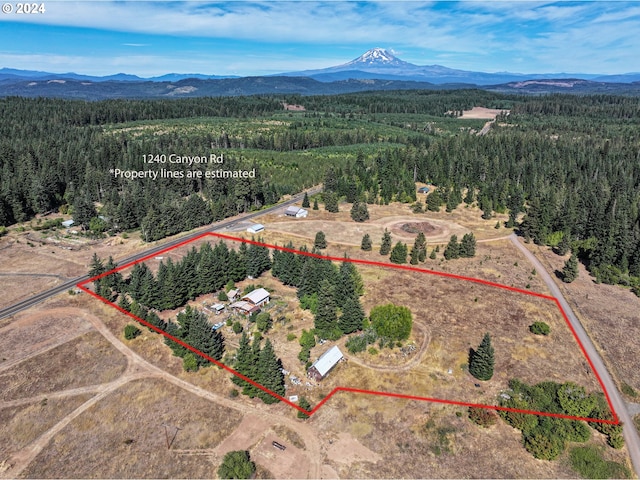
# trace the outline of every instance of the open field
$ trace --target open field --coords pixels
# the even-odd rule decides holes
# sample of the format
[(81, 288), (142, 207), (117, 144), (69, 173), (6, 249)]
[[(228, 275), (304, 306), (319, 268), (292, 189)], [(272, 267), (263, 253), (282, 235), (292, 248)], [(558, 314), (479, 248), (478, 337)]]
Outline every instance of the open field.
[[(629, 352), (640, 352), (640, 324), (637, 319), (640, 308), (640, 299), (624, 287), (601, 284), (596, 284), (581, 263), (579, 277), (568, 285), (560, 281), (557, 282), (574, 311), (592, 338), (608, 368), (620, 386), (625, 383), (640, 393), (640, 373), (637, 356)], [(560, 257), (547, 248), (529, 244), (528, 246), (544, 264), (549, 272), (562, 269), (567, 257)], [(637, 398), (628, 397), (627, 400), (638, 402)]]
[[(238, 426), (241, 416), (232, 410), (219, 406), (213, 406), (207, 401), (193, 396), (176, 387), (159, 380), (146, 379), (131, 382), (97, 403), (59, 433), (50, 445), (32, 462), (24, 473), (24, 477), (51, 478), (87, 478), (91, 477), (112, 478), (116, 477), (133, 478), (151, 477), (156, 478), (210, 478), (214, 476), (218, 461), (221, 457), (213, 449)], [(168, 428), (171, 450), (167, 451), (164, 423)]]
[[(18, 476), (27, 478), (104, 477), (213, 477), (225, 451), (248, 448), (259, 467), (259, 477), (294, 478), (312, 477), (382, 478), (415, 477), (574, 478), (566, 453), (555, 462), (537, 461), (521, 447), (520, 433), (501, 422), (488, 429), (480, 429), (466, 418), (466, 408), (340, 392), (307, 421), (296, 420), (295, 411), (283, 403), (269, 406), (243, 396), (231, 399), (230, 374), (212, 366), (195, 373), (184, 373), (181, 359), (172, 356), (159, 335), (143, 327), (141, 336), (130, 342), (122, 338), (123, 327), (134, 320), (89, 296), (64, 294), (36, 309), (25, 312), (0, 327), (0, 342), (5, 360), (0, 363), (0, 375), (15, 384), (7, 398), (50, 395), (44, 407), (39, 400), (0, 408), (2, 431), (15, 432), (15, 438), (0, 453), (0, 464), (38, 439), (41, 434), (85, 401), (86, 409), (58, 431)], [(600, 390), (554, 303), (481, 285), (414, 272), (358, 265), (366, 286), (362, 300), (367, 314), (374, 305), (390, 302), (409, 306), (414, 316), (413, 342), (417, 351), (405, 358), (395, 350), (384, 349), (377, 355), (348, 355), (342, 338), (338, 343), (350, 361), (340, 364), (319, 386), (289, 386), (286, 394), (303, 394), (315, 405), (335, 386), (339, 385), (493, 404), (509, 378), (516, 377), (528, 382), (573, 380), (591, 390)], [(494, 228), (494, 220), (476, 222), (485, 228), (485, 242), (479, 242), (475, 258), (444, 261), (441, 253), (417, 267), (476, 277), (547, 294), (543, 283), (509, 242), (500, 239), (508, 230)], [(287, 369), (304, 379), (304, 369), (297, 359), (301, 330), (313, 328), (313, 315), (299, 308), (294, 288), (283, 286), (267, 272), (257, 279), (240, 282), (236, 286), (262, 285), (274, 292), (269, 308), (275, 325), (268, 335)], [(464, 368), (469, 347), (476, 347), (485, 331), (490, 331), (496, 352), (496, 376), (478, 389)], [(312, 245), (318, 224), (281, 217), (300, 230), (274, 231), (265, 220), (264, 242)], [(373, 252), (361, 252), (358, 241), (336, 243), (324, 228), (329, 244), (327, 255), (387, 262), (374, 247)], [(405, 205), (394, 204), (364, 225), (379, 225), (398, 217), (414, 218)], [(552, 326), (549, 338), (530, 335), (528, 326), (540, 318)], [(94, 385), (93, 392), (58, 399), (55, 392), (77, 386)], [(162, 255), (177, 261), (192, 247), (218, 238), (207, 237)], [(476, 232), (468, 209), (461, 209), (454, 223)], [(17, 385), (18, 374), (28, 371), (37, 378), (33, 389)], [(117, 351), (94, 327), (102, 322), (120, 345)], [(240, 337), (224, 326), (228, 353), (233, 351)], [(607, 450), (607, 459), (628, 463), (625, 451)], [(333, 214), (310, 211), (309, 220), (329, 222)], [(454, 218), (445, 212), (416, 215), (434, 221)], [(312, 361), (332, 345), (326, 344), (312, 349)], [(288, 449), (282, 453), (271, 446), (273, 439), (286, 443)], [(193, 304), (215, 303), (214, 295), (204, 295)], [(172, 449), (167, 452), (164, 425), (168, 425)], [(604, 446), (603, 436), (594, 432), (591, 442)], [(99, 382), (110, 386), (101, 397), (90, 397), (100, 392)], [(147, 263), (155, 270), (160, 261), (154, 258)], [(356, 226), (346, 211), (342, 220)], [(132, 355), (140, 355), (132, 371)], [(246, 231), (229, 234), (247, 237)], [(185, 381), (193, 388), (178, 388)], [(212, 323), (224, 316), (211, 316)]]

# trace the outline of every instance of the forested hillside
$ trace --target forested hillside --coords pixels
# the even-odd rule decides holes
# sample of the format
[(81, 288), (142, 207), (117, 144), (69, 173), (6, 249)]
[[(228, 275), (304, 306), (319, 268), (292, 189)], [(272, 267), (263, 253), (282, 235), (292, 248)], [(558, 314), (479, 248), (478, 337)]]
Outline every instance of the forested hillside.
[[(509, 226), (518, 226), (524, 236), (538, 243), (569, 246), (601, 281), (634, 284), (640, 274), (640, 100), (619, 95), (515, 97), (474, 90), (445, 92), (424, 91), (382, 92), (313, 97), (287, 96), (88, 102), (44, 99), (7, 98), (0, 100), (0, 225), (11, 225), (57, 209), (72, 213), (87, 229), (99, 213), (108, 220), (92, 224), (95, 231), (143, 228), (143, 238), (149, 241), (275, 202), (281, 197), (318, 183), (350, 202), (357, 200), (369, 202), (415, 201), (415, 181), (431, 182), (439, 188), (429, 196), (431, 209), (443, 204), (450, 210), (463, 203), (478, 202), (486, 219), (494, 212), (510, 212)], [(197, 180), (187, 178), (118, 180), (108, 170), (158, 168), (143, 164), (143, 156), (173, 153), (188, 155), (224, 154), (224, 169), (257, 169), (255, 178)], [(510, 115), (501, 115), (487, 136), (474, 135), (485, 121), (456, 119), (459, 112), (476, 105), (510, 110)], [(210, 165), (162, 165), (176, 171), (218, 168)], [(302, 105), (306, 110), (293, 112), (283, 110), (283, 103)]]

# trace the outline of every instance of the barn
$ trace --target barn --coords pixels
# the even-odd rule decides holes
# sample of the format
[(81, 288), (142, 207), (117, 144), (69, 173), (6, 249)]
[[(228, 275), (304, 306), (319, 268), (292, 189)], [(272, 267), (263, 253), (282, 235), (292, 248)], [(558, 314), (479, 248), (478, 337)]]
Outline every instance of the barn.
[(322, 381), (334, 366), (344, 358), (343, 355), (338, 346), (334, 346), (322, 354), (312, 365), (307, 371), (307, 375), (317, 381)]
[(302, 218), (307, 217), (308, 213), (309, 212), (305, 209), (294, 206), (290, 206), (285, 209), (284, 215), (298, 218)]
[(264, 225), (260, 224), (255, 224), (247, 228), (247, 232), (250, 233), (254, 234), (262, 231), (265, 229)]

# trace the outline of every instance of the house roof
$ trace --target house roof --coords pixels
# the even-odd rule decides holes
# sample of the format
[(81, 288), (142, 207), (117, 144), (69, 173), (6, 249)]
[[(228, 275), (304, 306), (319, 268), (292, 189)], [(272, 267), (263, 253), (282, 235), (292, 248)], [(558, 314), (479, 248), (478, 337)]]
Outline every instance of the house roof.
[(315, 368), (323, 377), (344, 357), (338, 346), (334, 346), (325, 352), (313, 363), (312, 368)]
[(231, 304), (230, 307), (232, 308), (244, 311), (250, 313), (254, 311), (258, 311), (260, 309), (257, 306), (245, 301), (241, 301)]
[(238, 295), (240, 292), (240, 290), (238, 289), (233, 289), (229, 291), (227, 295), (230, 297), (234, 297)]
[(294, 206), (290, 206), (286, 208), (285, 213), (286, 214), (291, 214), (293, 215), (297, 214), (300, 209), (299, 207)]
[(268, 299), (270, 295), (268, 291), (263, 288), (258, 289), (254, 290), (248, 294), (243, 297), (243, 299), (251, 302), (254, 304), (262, 303), (261, 302)]
[(255, 224), (247, 228), (247, 231), (250, 232), (257, 232), (265, 229), (264, 225), (257, 223), (259, 224)]

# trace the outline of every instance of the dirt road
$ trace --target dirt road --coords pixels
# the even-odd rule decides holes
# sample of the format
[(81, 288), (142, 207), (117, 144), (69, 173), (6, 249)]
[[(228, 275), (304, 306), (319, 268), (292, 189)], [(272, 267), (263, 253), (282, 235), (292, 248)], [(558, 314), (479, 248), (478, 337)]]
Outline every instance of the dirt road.
[(614, 408), (620, 420), (623, 424), (623, 432), (625, 441), (636, 475), (640, 475), (640, 437), (634, 427), (632, 418), (623, 399), (590, 338), (575, 314), (562, 294), (558, 286), (539, 260), (522, 244), (516, 235), (512, 234), (510, 238), (516, 247), (524, 254), (544, 280), (553, 296), (558, 299), (580, 341), (591, 360), (609, 395)]
[(270, 423), (285, 425), (298, 433), (305, 443), (309, 461), (308, 478), (321, 478), (322, 458), (321, 446), (316, 434), (310, 426), (280, 415), (270, 413), (267, 405), (263, 408), (251, 408), (241, 403), (201, 388), (175, 376), (150, 363), (132, 350), (115, 336), (98, 318), (90, 314), (84, 314), (85, 319), (119, 351), (127, 358), (128, 363), (126, 371), (120, 377), (109, 383), (67, 390), (14, 401), (0, 402), (0, 408), (32, 403), (45, 398), (53, 399), (74, 396), (84, 392), (97, 394), (67, 415), (38, 438), (24, 448), (12, 455), (5, 470), (0, 472), (0, 478), (17, 478), (60, 431), (95, 404), (129, 382), (143, 378), (159, 378), (171, 383), (197, 396), (247, 414), (256, 415)]

